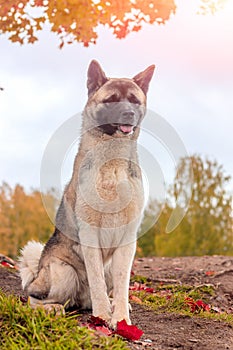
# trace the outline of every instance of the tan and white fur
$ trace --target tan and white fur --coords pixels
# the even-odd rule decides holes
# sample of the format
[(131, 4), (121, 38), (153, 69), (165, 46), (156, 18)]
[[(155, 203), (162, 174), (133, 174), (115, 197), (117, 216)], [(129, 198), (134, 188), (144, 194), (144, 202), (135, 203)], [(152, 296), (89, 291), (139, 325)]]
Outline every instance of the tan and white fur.
[[(125, 78), (107, 78), (97, 61), (91, 61), (88, 71), (88, 100), (83, 113), (82, 134), (78, 152), (74, 162), (72, 178), (66, 187), (60, 206), (57, 213), (54, 234), (45, 245), (32, 241), (23, 248), (20, 260), (20, 273), (24, 290), (28, 293), (32, 307), (42, 306), (49, 309), (53, 308), (57, 309), (68, 308), (75, 305), (82, 309), (91, 309), (94, 316), (100, 317), (107, 321), (114, 329), (118, 321), (124, 319), (130, 324), (128, 297), (129, 279), (136, 248), (137, 232), (140, 223), (144, 201), (142, 180), (137, 153), (137, 141), (141, 123), (146, 111), (146, 96), (149, 84), (155, 67), (151, 66), (131, 79)], [(111, 290), (113, 299), (111, 304), (109, 297)]]

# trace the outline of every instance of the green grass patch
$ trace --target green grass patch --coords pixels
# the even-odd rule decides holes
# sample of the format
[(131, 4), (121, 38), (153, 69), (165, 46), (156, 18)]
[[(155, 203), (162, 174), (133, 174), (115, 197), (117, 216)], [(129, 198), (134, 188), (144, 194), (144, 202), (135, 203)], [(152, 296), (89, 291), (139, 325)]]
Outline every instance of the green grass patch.
[(131, 295), (137, 296), (143, 303), (145, 305), (152, 309), (157, 313), (173, 313), (189, 315), (190, 317), (195, 316), (222, 321), (229, 322), (233, 327), (233, 314), (229, 314), (225, 312), (216, 312), (211, 306), (209, 311), (197, 306), (193, 311), (191, 305), (187, 302), (191, 300), (194, 303), (201, 300), (204, 304), (208, 305), (211, 304), (210, 298), (215, 295), (215, 291), (213, 286), (209, 285), (201, 285), (196, 287), (188, 285), (158, 285), (154, 288), (155, 292), (153, 293), (149, 293), (145, 291), (131, 291)]
[(22, 349), (27, 350), (63, 350), (72, 349), (76, 350), (83, 349), (110, 349), (114, 350), (123, 349), (128, 349), (125, 342), (119, 338), (115, 336), (108, 337), (99, 335), (85, 327), (80, 327), (77, 319), (77, 315), (66, 315), (56, 316), (52, 314), (46, 314), (44, 310), (39, 308), (35, 310), (31, 309), (29, 305), (22, 304), (20, 300), (14, 296), (7, 296), (0, 292), (0, 328), (1, 350), (18, 350)]
[(132, 284), (133, 283), (136, 282), (144, 284), (145, 282), (147, 285), (151, 283), (150, 281), (151, 280), (146, 277), (139, 275), (134, 275), (135, 276), (131, 276), (130, 280)]

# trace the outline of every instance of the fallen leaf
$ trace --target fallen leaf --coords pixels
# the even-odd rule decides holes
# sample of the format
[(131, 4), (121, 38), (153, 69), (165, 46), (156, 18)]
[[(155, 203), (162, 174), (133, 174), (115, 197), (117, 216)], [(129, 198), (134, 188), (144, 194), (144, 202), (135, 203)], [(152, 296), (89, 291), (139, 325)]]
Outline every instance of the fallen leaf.
[(141, 289), (141, 284), (137, 282), (134, 282), (133, 286), (131, 286), (130, 285), (129, 290), (137, 291), (140, 291)]
[(7, 256), (6, 256), (2, 254), (0, 254), (0, 265), (4, 266), (5, 267), (12, 268), (18, 270), (18, 267), (16, 266), (16, 262), (12, 259)]
[(190, 306), (191, 312), (194, 312), (202, 310), (206, 311), (210, 311), (211, 309), (210, 305), (209, 305), (205, 303), (201, 300), (199, 300), (195, 301), (195, 300), (189, 297), (188, 296), (185, 300), (186, 304), (188, 304)]
[(131, 300), (139, 304), (142, 304), (142, 300), (138, 297), (134, 295), (130, 295), (129, 298)]
[(203, 309), (205, 311), (210, 311), (210, 306), (202, 301), (203, 300), (198, 300), (197, 299), (196, 304), (198, 307), (199, 308)]
[(107, 327), (103, 326), (96, 326), (95, 329), (96, 330), (100, 333), (105, 335), (108, 336), (112, 335), (112, 331)]
[(108, 327), (107, 322), (104, 320), (102, 318), (91, 315), (88, 321), (89, 323), (89, 325), (97, 327), (95, 326), (103, 326)]
[(139, 340), (142, 335), (144, 332), (136, 327), (135, 325), (128, 325), (125, 320), (121, 320), (123, 321), (117, 322), (117, 328), (115, 332), (113, 333), (120, 335), (125, 338), (132, 341), (137, 340)]
[(139, 282), (134, 282), (134, 285), (129, 287), (129, 290), (136, 291), (144, 291), (148, 293), (153, 293), (155, 292), (154, 288), (147, 287), (145, 284), (137, 283)]
[(14, 266), (9, 263), (5, 261), (1, 261), (1, 263), (0, 264), (4, 267), (14, 268)]
[(212, 276), (215, 275), (215, 271), (211, 271), (213, 270), (209, 271), (207, 271), (204, 273), (208, 276)]
[(81, 325), (90, 328), (88, 329), (93, 329), (102, 334), (108, 336), (115, 334), (119, 335), (127, 339), (132, 341), (140, 339), (140, 338), (143, 333), (143, 331), (139, 329), (134, 325), (128, 325), (125, 320), (123, 320), (119, 322), (117, 322), (117, 329), (114, 331), (108, 327), (107, 322), (99, 317), (91, 316), (90, 317), (87, 323)]

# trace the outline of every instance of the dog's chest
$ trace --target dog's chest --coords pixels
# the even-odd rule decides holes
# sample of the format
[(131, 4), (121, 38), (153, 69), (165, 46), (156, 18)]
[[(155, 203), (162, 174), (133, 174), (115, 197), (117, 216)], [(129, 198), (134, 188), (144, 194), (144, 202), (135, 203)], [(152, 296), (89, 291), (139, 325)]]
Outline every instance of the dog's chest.
[(92, 162), (92, 166), (85, 170), (82, 183), (78, 188), (78, 193), (76, 205), (76, 215), (83, 221), (99, 226), (109, 227), (127, 224), (133, 220), (136, 216), (140, 215), (144, 203), (143, 196), (143, 188), (141, 178), (141, 176), (132, 176), (130, 169), (130, 164), (128, 160), (124, 159), (112, 159), (100, 165), (102, 166), (98, 166)]
[(127, 161), (113, 160), (108, 162), (101, 167), (96, 175), (96, 179), (92, 179), (96, 182), (96, 192), (100, 199), (100, 201), (104, 200), (105, 201), (116, 201), (119, 196), (123, 199), (128, 196), (129, 196), (132, 189), (131, 181), (128, 170)]

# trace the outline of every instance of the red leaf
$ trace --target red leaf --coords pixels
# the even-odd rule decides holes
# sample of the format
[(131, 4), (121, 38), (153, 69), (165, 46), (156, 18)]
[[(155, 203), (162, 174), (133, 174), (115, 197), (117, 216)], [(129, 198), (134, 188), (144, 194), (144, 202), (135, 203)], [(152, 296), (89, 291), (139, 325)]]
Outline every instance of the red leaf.
[(0, 264), (5, 267), (11, 268), (15, 268), (16, 267), (11, 264), (5, 261), (1, 261)]
[(144, 291), (148, 293), (154, 293), (155, 290), (152, 288), (148, 287), (147, 288), (145, 284), (137, 283), (139, 282), (134, 282), (134, 285), (129, 287), (129, 290), (138, 291)]
[(128, 325), (125, 320), (123, 320), (119, 322), (117, 322), (117, 327), (116, 331), (111, 331), (113, 330), (109, 329), (107, 324), (105, 320), (101, 319), (100, 317), (90, 316), (90, 318), (87, 324), (82, 324), (82, 326), (87, 326), (87, 327), (95, 330), (107, 336), (109, 336), (113, 334), (116, 334), (120, 335), (125, 338), (132, 341), (140, 339), (143, 333), (143, 331), (139, 329), (134, 325)]
[(97, 326), (101, 326), (99, 327), (103, 326), (107, 327), (107, 325), (106, 321), (99, 317), (98, 317), (91, 315), (89, 320), (89, 324), (92, 326), (96, 327)]
[(146, 287), (144, 290), (148, 293), (154, 293), (154, 289), (152, 288)]
[(96, 326), (95, 328), (98, 332), (103, 334), (107, 336), (108, 336), (112, 335), (112, 331), (108, 328), (104, 326)]
[(201, 300), (194, 301), (192, 298), (187, 297), (185, 300), (186, 304), (188, 304), (190, 306), (191, 310), (191, 312), (200, 311), (201, 309), (205, 311), (210, 311), (211, 308), (210, 305), (209, 305), (205, 303)]
[(0, 254), (0, 263), (3, 267), (4, 266), (12, 268), (17, 268), (16, 266), (16, 262), (14, 260), (7, 256)]
[(197, 300), (196, 303), (197, 306), (205, 311), (210, 311), (210, 306), (202, 301), (203, 300)]
[(123, 321), (117, 322), (117, 328), (115, 332), (113, 333), (120, 335), (125, 338), (132, 341), (140, 339), (140, 338), (144, 332), (136, 327), (135, 325), (128, 325), (125, 320), (121, 320)]
[(139, 304), (142, 304), (142, 300), (138, 297), (134, 295), (130, 295), (129, 298), (131, 300)]
[(129, 287), (129, 290), (137, 291), (141, 290), (140, 287), (141, 289), (140, 285), (141, 287), (140, 283), (136, 282), (134, 282), (134, 285)]
[(211, 271), (213, 270), (209, 271), (207, 271), (204, 273), (208, 276), (212, 276), (215, 275), (215, 271)]

